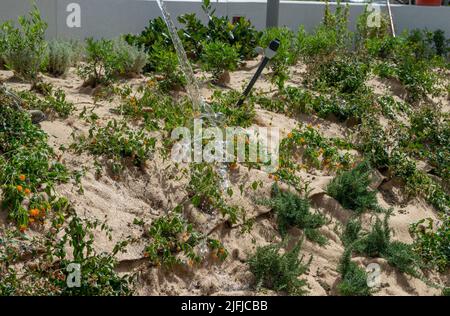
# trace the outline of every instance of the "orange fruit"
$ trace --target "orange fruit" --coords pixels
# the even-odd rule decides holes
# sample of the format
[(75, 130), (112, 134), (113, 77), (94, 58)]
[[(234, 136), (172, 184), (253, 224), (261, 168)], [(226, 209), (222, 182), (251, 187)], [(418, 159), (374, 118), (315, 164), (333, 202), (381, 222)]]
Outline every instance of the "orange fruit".
[(27, 196), (28, 195), (31, 193), (30, 189), (26, 188), (24, 192)]
[(26, 176), (22, 174), (19, 176), (19, 178), (21, 181), (25, 181), (26, 180)]
[(23, 187), (20, 185), (19, 185), (16, 187), (17, 191), (22, 192), (23, 191)]
[(289, 132), (287, 136), (289, 137), (287, 138), (292, 138), (293, 136), (292, 132), (291, 132), (290, 133)]
[(30, 216), (35, 217), (37, 217), (39, 214), (39, 210), (37, 209), (34, 209), (30, 210)]

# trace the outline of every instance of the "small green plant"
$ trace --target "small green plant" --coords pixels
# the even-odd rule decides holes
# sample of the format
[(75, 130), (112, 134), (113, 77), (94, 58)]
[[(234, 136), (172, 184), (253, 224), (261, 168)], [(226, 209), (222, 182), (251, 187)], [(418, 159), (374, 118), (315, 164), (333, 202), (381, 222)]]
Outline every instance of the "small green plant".
[(125, 76), (132, 77), (137, 76), (141, 74), (148, 61), (148, 57), (142, 48), (132, 45), (128, 44), (123, 38), (119, 38), (114, 41), (113, 46), (114, 52), (117, 56), (117, 59), (121, 65), (119, 68), (120, 70), (120, 75)]
[(352, 251), (351, 247), (345, 250), (340, 262), (338, 269), (341, 274), (341, 280), (337, 287), (338, 291), (340, 295), (349, 296), (370, 296), (373, 291), (367, 284), (368, 275), (365, 270), (359, 267), (356, 263), (351, 261), (351, 257)]
[(220, 212), (224, 217), (225, 215), (230, 223), (236, 223), (239, 215), (244, 211), (241, 208), (228, 205), (224, 200), (220, 190), (221, 180), (214, 167), (209, 164), (202, 163), (200, 164), (192, 164), (191, 169), (191, 177), (187, 189), (189, 198), (194, 206), (207, 213), (211, 213), (216, 210)]
[(39, 110), (51, 117), (53, 116), (57, 116), (61, 118), (66, 118), (74, 112), (75, 107), (73, 103), (66, 100), (66, 96), (65, 92), (61, 89), (57, 89), (56, 91), (49, 91), (49, 94), (43, 98), (40, 98), (31, 91), (25, 91), (18, 93), (24, 102), (24, 107), (31, 110), (34, 109)]
[(343, 207), (353, 210), (358, 213), (361, 213), (367, 210), (379, 210), (380, 208), (378, 205), (376, 197), (376, 192), (372, 191), (368, 187), (371, 182), (370, 175), (371, 170), (370, 165), (366, 162), (360, 164), (350, 171), (345, 171), (339, 174), (331, 181), (327, 187), (327, 193), (341, 203)]
[(152, 156), (156, 143), (156, 139), (147, 135), (146, 130), (134, 130), (128, 127), (125, 122), (119, 122), (113, 120), (108, 122), (105, 127), (92, 126), (87, 137), (82, 136), (78, 137), (74, 137), (76, 141), (70, 147), (77, 152), (87, 151), (96, 156), (100, 156), (108, 160), (110, 166), (113, 173), (117, 174), (121, 172), (129, 162), (136, 166), (143, 168), (146, 161)]
[(300, 242), (291, 250), (280, 254), (281, 245), (270, 245), (262, 247), (257, 247), (255, 255), (251, 256), (248, 262), (251, 271), (254, 275), (256, 279), (256, 286), (258, 290), (263, 287), (277, 291), (286, 293), (290, 295), (303, 295), (308, 291), (304, 288), (308, 285), (305, 280), (300, 280), (298, 277), (307, 271), (309, 264), (302, 264), (302, 259), (298, 259), (301, 246)]
[(346, 224), (341, 236), (342, 243), (347, 247), (351, 245), (360, 238), (362, 230), (362, 226), (361, 221), (357, 218), (351, 218)]
[(43, 66), (45, 58), (46, 50), (45, 33), (48, 25), (41, 19), (40, 11), (35, 4), (27, 17), (21, 15), (18, 19), (19, 28), (15, 28), (11, 22), (7, 22), (1, 26), (3, 40), (4, 50), (3, 57), (8, 68), (14, 71), (17, 76), (24, 80), (34, 82), (38, 81), (38, 75)]
[(95, 87), (99, 85), (108, 85), (121, 76), (128, 76), (139, 75), (142, 71), (147, 62), (147, 56), (142, 49), (135, 46), (130, 45), (123, 39), (110, 40), (102, 39), (97, 41), (89, 37), (86, 41), (86, 63), (78, 68), (78, 73), (85, 81), (85, 85)]
[(443, 272), (450, 267), (450, 251), (449, 247), (450, 241), (450, 217), (447, 215), (442, 215), (442, 221), (438, 227), (436, 228), (432, 219), (424, 219), (411, 225), (410, 231), (414, 239), (413, 248), (414, 250), (431, 269), (435, 269)]
[(290, 75), (289, 66), (294, 65), (298, 58), (297, 53), (293, 44), (294, 33), (286, 27), (281, 28), (270, 28), (265, 30), (260, 39), (260, 45), (263, 47), (267, 47), (271, 41), (276, 39), (280, 41), (280, 45), (275, 56), (271, 60), (269, 64), (272, 71), (270, 75), (270, 79), (273, 84), (276, 84), (280, 91), (282, 90)]
[(244, 104), (238, 107), (236, 105), (241, 95), (238, 91), (233, 90), (228, 92), (223, 92), (218, 90), (213, 93), (211, 100), (211, 106), (216, 113), (221, 113), (225, 116), (224, 120), (224, 124), (228, 126), (237, 126), (245, 128), (250, 126), (253, 122), (256, 115), (254, 107), (254, 103), (250, 101), (244, 102)]
[(202, 247), (202, 241), (204, 246), (209, 248), (213, 256), (225, 260), (228, 254), (226, 250), (220, 242), (216, 240), (208, 238), (200, 233), (194, 230), (193, 226), (185, 220), (179, 212), (175, 212), (160, 218), (153, 222), (149, 230), (149, 235), (152, 241), (150, 245), (145, 250), (145, 255), (154, 265), (159, 266), (172, 267), (175, 265), (187, 265), (192, 267), (196, 263), (200, 263), (204, 258), (195, 247)]
[(312, 213), (310, 210), (310, 204), (307, 198), (302, 198), (296, 194), (289, 192), (285, 192), (281, 191), (278, 185), (274, 184), (272, 188), (272, 198), (266, 203), (273, 208), (277, 216), (278, 228), (281, 234), (285, 236), (289, 227), (294, 226), (304, 230), (305, 236), (310, 240), (316, 242), (320, 245), (325, 245), (328, 239), (316, 230), (327, 223), (326, 219), (321, 213)]
[(55, 184), (68, 181), (68, 173), (65, 167), (58, 162), (52, 149), (47, 143), (47, 135), (35, 125), (32, 124), (31, 119), (26, 112), (18, 111), (13, 105), (15, 100), (0, 91), (0, 103), (4, 106), (0, 106), (0, 154), (0, 182), (2, 186), (2, 209), (8, 212), (9, 217), (24, 231), (32, 224), (37, 225), (42, 223), (48, 212), (52, 209), (55, 196), (54, 188)]
[[(383, 221), (377, 218), (370, 232), (361, 234), (361, 237), (352, 242), (349, 247), (351, 247), (356, 253), (369, 256), (370, 257), (382, 257), (386, 259), (390, 265), (394, 266), (401, 272), (409, 274), (416, 277), (420, 277), (419, 271), (423, 267), (421, 259), (413, 249), (413, 246), (399, 241), (391, 241), (391, 230), (388, 223), (391, 212), (387, 212)], [(357, 234), (353, 237), (357, 237), (360, 234)]]
[(158, 81), (160, 89), (165, 92), (173, 90), (182, 90), (186, 84), (186, 80), (180, 68), (178, 59), (177, 54), (173, 51), (166, 48), (159, 42), (153, 45), (150, 52), (150, 59), (154, 69), (158, 73), (164, 77)]
[(72, 51), (72, 46), (70, 42), (57, 40), (54, 40), (48, 43), (47, 67), (46, 68), (47, 72), (54, 76), (59, 77), (64, 75), (72, 64), (75, 58)]
[(202, 67), (203, 69), (212, 73), (213, 83), (227, 83), (224, 77), (228, 71), (232, 71), (236, 69), (238, 65), (239, 59), (238, 53), (234, 47), (226, 43), (218, 41), (211, 42), (203, 42), (203, 49), (201, 57), (202, 61)]

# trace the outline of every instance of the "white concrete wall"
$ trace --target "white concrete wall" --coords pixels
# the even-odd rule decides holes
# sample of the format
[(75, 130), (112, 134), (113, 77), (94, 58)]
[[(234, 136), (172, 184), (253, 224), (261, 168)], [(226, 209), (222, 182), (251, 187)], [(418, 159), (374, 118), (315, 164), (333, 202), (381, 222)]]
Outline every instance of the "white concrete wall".
[[(149, 19), (160, 16), (159, 8), (154, 0), (35, 0), (49, 25), (48, 37), (71, 38), (81, 39), (91, 36), (98, 38), (105, 37), (109, 38), (128, 33), (140, 33), (148, 23)], [(397, 34), (406, 29), (426, 28), (430, 30), (443, 29), (450, 38), (450, 7), (434, 7), (391, 5)], [(304, 25), (306, 30), (311, 31), (319, 24), (323, 16), (325, 2), (299, 1), (282, 1), (280, 5), (280, 25), (285, 25), (296, 31), (299, 25)], [(242, 16), (249, 18), (258, 29), (263, 29), (265, 25), (266, 7), (266, 0), (221, 0), (217, 2), (212, 0), (217, 15)], [(26, 14), (30, 6), (30, 0), (0, 0), (0, 22), (9, 19), (15, 19), (19, 15)], [(181, 14), (194, 12), (205, 21), (206, 17), (202, 11), (200, 0), (167, 0), (166, 4), (174, 19)], [(68, 27), (66, 21), (69, 14), (66, 10), (69, 3), (76, 3), (80, 5), (81, 11), (81, 27)], [(357, 16), (363, 11), (365, 4), (350, 3), (350, 26), (353, 30)]]

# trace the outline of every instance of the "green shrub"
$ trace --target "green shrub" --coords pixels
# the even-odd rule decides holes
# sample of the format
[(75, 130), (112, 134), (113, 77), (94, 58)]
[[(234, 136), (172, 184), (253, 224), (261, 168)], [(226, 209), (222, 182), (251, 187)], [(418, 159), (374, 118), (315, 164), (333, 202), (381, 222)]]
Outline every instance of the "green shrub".
[(16, 75), (24, 80), (34, 82), (38, 80), (38, 72), (42, 69), (45, 58), (46, 50), (45, 33), (48, 25), (41, 19), (40, 13), (38, 8), (34, 6), (28, 17), (22, 16), (18, 17), (18, 23), (21, 28), (15, 28), (11, 22), (7, 22), (1, 26), (5, 45), (3, 57), (8, 68), (14, 71)]
[(376, 197), (376, 192), (370, 190), (368, 187), (371, 182), (370, 177), (371, 172), (370, 165), (366, 162), (360, 164), (350, 171), (345, 171), (339, 174), (331, 181), (327, 187), (327, 193), (341, 203), (343, 207), (356, 211), (357, 213), (361, 213), (367, 210), (378, 210), (379, 208)]
[(277, 291), (286, 293), (290, 295), (302, 295), (306, 293), (306, 289), (303, 288), (308, 285), (305, 280), (299, 280), (298, 277), (307, 271), (309, 264), (302, 264), (302, 260), (299, 260), (299, 253), (301, 245), (299, 242), (291, 251), (286, 251), (282, 254), (280, 254), (281, 245), (270, 245), (263, 247), (257, 247), (256, 252), (253, 256), (251, 256), (248, 262), (251, 272), (255, 275), (257, 289), (263, 287)]
[(39, 110), (50, 116), (57, 116), (61, 118), (66, 118), (74, 111), (75, 107), (73, 103), (66, 101), (66, 96), (65, 92), (61, 89), (57, 89), (56, 91), (50, 91), (48, 95), (43, 98), (39, 98), (32, 92), (24, 91), (19, 94), (21, 98), (25, 101), (24, 107), (31, 110)]
[[(70, 147), (77, 152), (87, 151), (96, 156), (100, 156), (106, 159), (114, 174), (120, 173), (127, 165), (127, 162), (131, 162), (135, 166), (143, 168), (146, 161), (152, 156), (156, 143), (156, 139), (149, 136), (144, 129), (134, 130), (128, 126), (125, 122), (118, 122), (115, 120), (110, 120), (105, 127), (98, 127), (94, 124), (89, 131), (89, 137), (79, 136), (76, 140)], [(102, 166), (98, 162), (96, 166)]]
[(153, 242), (145, 248), (145, 255), (154, 265), (159, 266), (161, 265), (169, 267), (185, 264), (191, 266), (195, 263), (199, 263), (204, 259), (195, 248), (199, 244), (204, 241), (220, 260), (225, 260), (228, 254), (222, 244), (216, 240), (208, 238), (202, 234), (194, 230), (193, 226), (176, 211), (175, 212), (155, 220), (151, 225), (149, 231), (149, 235)]
[[(369, 69), (368, 65), (353, 58), (338, 57), (328, 62), (320, 63), (317, 67), (317, 77), (314, 83), (316, 87), (326, 89), (330, 87), (338, 90), (339, 92), (351, 94), (362, 90), (365, 86), (365, 81), (368, 77)], [(315, 76), (311, 72), (310, 75)]]
[(114, 41), (114, 45), (113, 50), (117, 57), (116, 57), (121, 64), (120, 68), (120, 75), (129, 76), (133, 76), (140, 75), (147, 63), (148, 59), (147, 55), (142, 48), (137, 47), (139, 46), (129, 45), (123, 38), (119, 38)]
[(203, 11), (208, 18), (208, 22), (205, 26), (194, 14), (186, 14), (179, 17), (178, 20), (184, 27), (179, 33), (189, 57), (195, 60), (201, 56), (204, 48), (201, 42), (219, 41), (234, 47), (238, 53), (239, 59), (249, 59), (255, 57), (255, 47), (257, 46), (260, 34), (252, 25), (251, 22), (243, 17), (230, 23), (229, 17), (225, 16), (218, 17), (212, 8), (209, 0), (204, 0), (202, 6)]
[(339, 294), (346, 296), (370, 296), (373, 291), (367, 284), (368, 276), (365, 270), (359, 267), (356, 263), (351, 261), (351, 255), (352, 253), (351, 248), (346, 249), (342, 257), (339, 265), (338, 270), (341, 274), (341, 280), (337, 287)]
[(372, 227), (371, 231), (365, 234), (359, 239), (354, 242), (351, 246), (357, 253), (371, 257), (382, 257), (386, 259), (390, 265), (394, 266), (401, 272), (409, 274), (416, 277), (420, 277), (419, 271), (422, 267), (422, 262), (419, 256), (414, 251), (413, 245), (406, 244), (402, 242), (390, 240), (391, 234), (391, 230), (388, 223), (390, 215), (389, 211), (382, 222), (378, 217), (375, 223)]
[(213, 93), (211, 102), (211, 106), (215, 113), (222, 113), (224, 116), (224, 123), (228, 126), (237, 126), (245, 128), (250, 126), (253, 122), (256, 114), (255, 112), (254, 105), (250, 100), (246, 102), (242, 105), (238, 107), (236, 105), (241, 96), (241, 93), (235, 90), (224, 92), (218, 90)]
[(272, 198), (266, 203), (271, 206), (277, 215), (278, 229), (282, 235), (286, 235), (289, 227), (294, 226), (304, 230), (306, 237), (311, 240), (316, 242), (320, 245), (325, 245), (328, 239), (316, 230), (326, 224), (326, 219), (321, 213), (312, 213), (310, 210), (310, 204), (308, 198), (302, 198), (296, 194), (289, 192), (285, 192), (281, 191), (277, 184), (274, 184), (272, 188)]
[(154, 70), (159, 74), (164, 77), (159, 81), (159, 85), (162, 91), (166, 92), (172, 90), (179, 90), (183, 88), (186, 84), (186, 80), (180, 68), (177, 54), (173, 51), (163, 47), (165, 46), (159, 42), (153, 45), (149, 54), (150, 54), (149, 60), (150, 60)]
[[(42, 208), (46, 211), (55, 195), (53, 188), (56, 184), (68, 181), (68, 174), (65, 166), (58, 162), (52, 149), (47, 143), (47, 136), (44, 132), (31, 122), (29, 115), (25, 112), (19, 111), (12, 105), (15, 101), (0, 90), (0, 138), (0, 181), (2, 192), (1, 202), (2, 210), (7, 211), (8, 216), (24, 231), (32, 220), (41, 221), (43, 217), (34, 218), (30, 216), (31, 210)], [(51, 200), (47, 202), (43, 197), (44, 192)]]
[(64, 41), (54, 40), (48, 43), (48, 53), (47, 72), (57, 77), (64, 75), (73, 63), (73, 56), (72, 47), (71, 43)]
[(211, 42), (203, 42), (203, 49), (201, 57), (202, 61), (202, 67), (203, 69), (212, 73), (213, 82), (217, 83), (217, 82), (221, 81), (221, 77), (228, 71), (232, 71), (236, 69), (238, 65), (239, 60), (239, 56), (235, 48), (229, 44), (218, 41)]
[(123, 39), (111, 40), (102, 39), (97, 41), (89, 37), (86, 41), (86, 63), (80, 67), (78, 72), (80, 76), (85, 80), (85, 84), (94, 87), (98, 85), (108, 85), (121, 76), (131, 76), (140, 74), (147, 61), (147, 56), (142, 50), (126, 43)]
[(354, 219), (351, 219), (347, 222), (341, 237), (342, 243), (347, 247), (351, 245), (360, 238), (362, 229), (361, 221), (356, 218), (352, 218)]
[(413, 248), (414, 250), (431, 269), (436, 269), (442, 272), (446, 271), (450, 266), (450, 216), (446, 215), (442, 215), (442, 223), (436, 228), (434, 225), (433, 220), (429, 218), (421, 220), (418, 222), (411, 225), (410, 231), (414, 239)]
[(187, 189), (189, 198), (194, 206), (205, 212), (210, 214), (215, 211), (217, 211), (228, 220), (232, 224), (237, 222), (238, 216), (242, 213), (242, 209), (238, 207), (228, 205), (224, 200), (220, 189), (222, 179), (211, 164), (203, 163), (199, 164), (195, 163), (191, 165), (191, 171), (190, 180)]
[(280, 90), (284, 87), (285, 82), (289, 79), (289, 66), (295, 64), (298, 58), (298, 55), (293, 42), (294, 34), (292, 31), (285, 27), (281, 28), (270, 28), (265, 30), (261, 37), (260, 41), (261, 47), (267, 47), (271, 41), (277, 39), (280, 41), (280, 45), (275, 56), (270, 60), (269, 65), (272, 72), (270, 75), (270, 79), (272, 83), (277, 85)]

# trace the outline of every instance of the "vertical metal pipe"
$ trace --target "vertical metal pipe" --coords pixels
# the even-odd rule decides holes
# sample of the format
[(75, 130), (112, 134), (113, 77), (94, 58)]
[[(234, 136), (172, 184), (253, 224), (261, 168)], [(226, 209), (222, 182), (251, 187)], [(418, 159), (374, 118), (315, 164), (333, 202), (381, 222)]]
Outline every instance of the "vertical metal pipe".
[(278, 27), (279, 13), (279, 8), (280, 0), (267, 0), (266, 22), (266, 28), (277, 27)]

